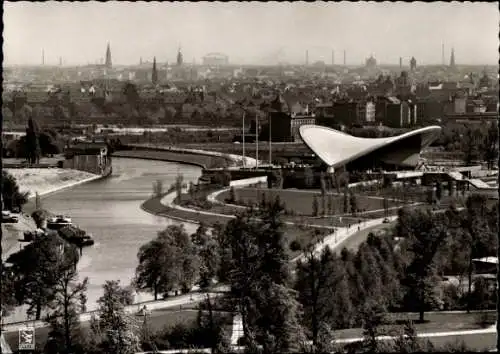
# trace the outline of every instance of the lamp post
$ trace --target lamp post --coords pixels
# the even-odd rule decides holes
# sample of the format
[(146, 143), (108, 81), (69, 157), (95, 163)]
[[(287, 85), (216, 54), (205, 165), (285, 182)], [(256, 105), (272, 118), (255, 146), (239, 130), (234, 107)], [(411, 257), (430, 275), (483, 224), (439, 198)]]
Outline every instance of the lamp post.
[(268, 114), (269, 132), (269, 161), (270, 167), (272, 164), (272, 128), (272, 124), (271, 115), (269, 111), (266, 113)]
[(256, 112), (255, 116), (256, 124), (256, 164), (255, 166), (257, 170), (258, 168), (259, 161), (258, 158), (258, 152), (259, 134), (259, 122), (258, 115)]
[(242, 150), (243, 167), (244, 169), (246, 165), (245, 150), (245, 116), (246, 112), (244, 109), (243, 113), (242, 122), (242, 145), (243, 143)]

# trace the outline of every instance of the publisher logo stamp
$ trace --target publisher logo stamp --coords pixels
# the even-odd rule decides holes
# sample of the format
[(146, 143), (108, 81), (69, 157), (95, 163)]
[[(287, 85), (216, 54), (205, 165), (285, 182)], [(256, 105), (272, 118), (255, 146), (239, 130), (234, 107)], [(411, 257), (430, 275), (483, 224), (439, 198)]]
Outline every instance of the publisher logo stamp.
[(19, 350), (35, 350), (35, 329), (33, 328), (22, 328), (24, 329), (19, 329)]

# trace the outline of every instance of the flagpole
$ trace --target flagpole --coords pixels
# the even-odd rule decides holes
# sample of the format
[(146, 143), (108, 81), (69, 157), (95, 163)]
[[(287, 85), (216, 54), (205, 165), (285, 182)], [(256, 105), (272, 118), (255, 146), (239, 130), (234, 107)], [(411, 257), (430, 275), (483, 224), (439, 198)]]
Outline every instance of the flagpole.
[(258, 162), (259, 164), (258, 157), (258, 151), (259, 133), (259, 122), (257, 113), (255, 114), (256, 124), (256, 164), (255, 166), (257, 170), (258, 168)]
[(271, 129), (272, 125), (271, 120), (271, 115), (268, 111), (267, 115), (268, 114), (269, 132), (269, 161), (270, 167), (272, 164), (272, 133)]
[(243, 145), (242, 149), (243, 161), (243, 167), (247, 166), (246, 165), (245, 150), (245, 117), (246, 111), (243, 111), (242, 132), (242, 141)]

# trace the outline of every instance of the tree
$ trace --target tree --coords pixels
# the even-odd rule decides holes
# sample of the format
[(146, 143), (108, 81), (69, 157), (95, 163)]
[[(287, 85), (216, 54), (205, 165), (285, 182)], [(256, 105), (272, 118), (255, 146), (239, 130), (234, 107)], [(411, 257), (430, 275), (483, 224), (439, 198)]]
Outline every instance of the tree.
[(380, 343), (376, 338), (382, 334), (380, 330), (380, 326), (384, 323), (385, 315), (385, 310), (382, 305), (370, 299), (369, 299), (362, 308), (360, 312), (360, 316), (362, 320), (363, 334), (364, 337), (363, 344), (368, 353), (374, 353), (378, 352), (382, 349)]
[(326, 247), (319, 258), (314, 255), (314, 245), (310, 245), (305, 252), (306, 261), (297, 263), (297, 269), (295, 289), (298, 293), (298, 299), (303, 308), (303, 320), (310, 334), (314, 346), (318, 346), (318, 338), (322, 323), (335, 323), (334, 314), (336, 309), (332, 307), (335, 302), (331, 300), (336, 296), (338, 283), (342, 276), (343, 270), (342, 264), (339, 264), (330, 248)]
[(178, 174), (176, 177), (175, 184), (176, 195), (179, 202), (181, 201), (182, 196), (183, 180), (183, 176), (182, 174)]
[(312, 216), (316, 217), (318, 216), (319, 208), (317, 197), (316, 194), (313, 198), (312, 209)]
[(2, 178), (0, 182), (2, 190), (2, 199), (3, 209), (12, 211), (16, 209), (21, 209), (24, 204), (28, 201), (28, 192), (21, 193), (17, 182), (15, 178), (11, 174), (4, 170), (2, 172)]
[(408, 289), (407, 298), (410, 302), (410, 304), (414, 304), (419, 313), (420, 322), (424, 320), (424, 314), (427, 308), (431, 305), (434, 298), (434, 290), (436, 281), (434, 259), (440, 247), (447, 236), (447, 226), (442, 214), (433, 214), (428, 210), (424, 211), (420, 210), (408, 210), (404, 208), (400, 210), (396, 231), (397, 235), (406, 239), (408, 249), (411, 255), (411, 260), (406, 271), (406, 278), (404, 283)]
[(320, 213), (324, 216), (325, 216), (327, 212), (326, 203), (326, 196), (327, 195), (323, 194), (321, 196), (321, 201), (322, 213)]
[(39, 140), (39, 129), (38, 125), (31, 116), (28, 120), (28, 124), (26, 130), (26, 142), (27, 146), (26, 146), (28, 154), (28, 163), (38, 163), (41, 153), (40, 145)]
[(436, 184), (436, 193), (435, 193), (437, 201), (441, 201), (443, 189), (442, 184), (440, 181), (437, 181)]
[(198, 259), (195, 248), (192, 244), (189, 236), (186, 232), (183, 226), (171, 225), (164, 230), (159, 232), (157, 238), (142, 246), (138, 252), (139, 264), (136, 269), (135, 285), (138, 290), (145, 290), (152, 291), (156, 299), (161, 291), (166, 297), (170, 291), (180, 289), (184, 291), (190, 290), (197, 278), (199, 266)]
[(312, 188), (314, 184), (314, 175), (312, 170), (310, 167), (306, 167), (304, 170), (304, 182), (305, 188)]
[(57, 133), (50, 130), (46, 131), (42, 131), (39, 135), (39, 139), (40, 151), (42, 156), (53, 155), (61, 153), (61, 145), (60, 138)]
[(140, 350), (140, 339), (137, 333), (138, 331), (133, 319), (125, 313), (125, 306), (130, 305), (133, 301), (132, 293), (130, 289), (122, 288), (118, 281), (108, 281), (103, 285), (104, 291), (103, 296), (98, 299), (98, 318), (93, 318), (91, 327), (94, 334), (101, 342), (98, 345), (102, 351), (109, 353), (131, 354)]
[(394, 340), (393, 350), (392, 351), (402, 353), (430, 352), (434, 349), (430, 341), (423, 342), (419, 341), (417, 334), (416, 328), (414, 326), (412, 321), (409, 320), (404, 322), (402, 333), (399, 337)]
[(0, 309), (2, 317), (7, 316), (9, 313), (18, 303), (15, 296), (15, 275), (2, 263), (1, 272), (0, 303)]
[(297, 321), (300, 314), (300, 306), (295, 299), (295, 294), (287, 287), (290, 281), (289, 262), (284, 240), (283, 225), (281, 218), (283, 208), (278, 198), (273, 203), (269, 203), (266, 209), (257, 211), (250, 209), (228, 222), (225, 232), (231, 246), (231, 269), (230, 273), (231, 293), (231, 298), (241, 314), (243, 324), (244, 336), (247, 347), (254, 348), (258, 344), (262, 344), (264, 352), (288, 352), (297, 350), (303, 341), (301, 327)]
[[(199, 307), (198, 318), (197, 316), (198, 327), (202, 333), (206, 336), (208, 343), (207, 343), (212, 350), (212, 353), (226, 353), (230, 352), (230, 344), (223, 327), (223, 322), (215, 317), (214, 313), (212, 300), (210, 298), (208, 294), (205, 300)], [(202, 308), (206, 308), (206, 312), (202, 312)]]
[(495, 163), (498, 159), (498, 148), (499, 150), (498, 141), (498, 122), (494, 120), (489, 126), (487, 132), (485, 132), (484, 137), (483, 143), (481, 147), (482, 152), (484, 161), (487, 162), (488, 168), (489, 170), (493, 167)]
[(327, 208), (329, 216), (334, 214), (334, 202), (333, 197), (330, 193), (328, 196), (327, 203)]
[(220, 254), (218, 244), (207, 232), (206, 226), (201, 223), (195, 234), (191, 235), (192, 242), (196, 248), (196, 249), (200, 263), (199, 276), (199, 284), (201, 288), (206, 288), (211, 285), (212, 279), (216, 277), (220, 264)]
[(349, 192), (347, 188), (345, 188), (343, 198), (343, 213), (346, 214), (349, 212), (349, 199), (348, 194)]
[(471, 128), (467, 128), (466, 133), (462, 141), (463, 147), (462, 149), (464, 153), (464, 162), (468, 165), (475, 161), (479, 158), (480, 154), (480, 140), (481, 134), (479, 130)]
[(350, 193), (349, 202), (351, 210), (351, 214), (354, 216), (356, 216), (358, 208), (356, 195), (355, 195), (353, 191), (350, 191)]
[[(35, 319), (40, 320), (42, 309), (47, 308), (54, 299), (58, 279), (65, 275), (68, 267), (74, 262), (73, 257), (74, 248), (70, 248), (56, 233), (51, 233), (37, 238), (30, 244), (25, 247), (20, 251), (10, 256), (8, 262), (13, 264), (12, 270), (15, 275), (16, 297), (20, 303), (24, 303), (28, 305), (27, 313), (29, 317), (34, 315)], [(60, 251), (66, 249), (68, 252), (64, 252), (61, 259)]]
[(236, 201), (236, 195), (234, 187), (232, 186), (229, 191), (229, 197), (226, 201), (229, 203), (234, 204)]
[(76, 264), (72, 267), (66, 268), (58, 279), (54, 288), (55, 295), (54, 299), (49, 305), (52, 311), (47, 317), (47, 322), (51, 324), (52, 331), (51, 335), (57, 343), (62, 337), (66, 351), (74, 350), (75, 338), (78, 337), (80, 328), (79, 323), (79, 314), (85, 312), (86, 296), (85, 294), (88, 286), (88, 278), (86, 278), (80, 283), (76, 283), (77, 275)]
[(140, 98), (136, 85), (130, 82), (127, 82), (124, 87), (123, 90), (124, 95), (126, 98), (127, 103), (131, 106), (137, 109), (140, 102)]
[(487, 219), (487, 199), (485, 195), (481, 194), (473, 194), (467, 198), (466, 205), (466, 212), (462, 217), (460, 225), (461, 245), (463, 249), (468, 251), (468, 267), (467, 271), (468, 277), (468, 292), (467, 311), (470, 311), (471, 303), (470, 299), (472, 290), (473, 259), (490, 255), (489, 251), (491, 247), (490, 240), (495, 240), (490, 236), (490, 230)]
[(153, 196), (156, 197), (161, 197), (163, 194), (163, 182), (160, 180), (156, 180), (158, 181), (153, 182)]
[(387, 218), (389, 215), (389, 202), (386, 196), (384, 194), (383, 199), (384, 216)]
[(36, 209), (31, 215), (31, 216), (34, 221), (37, 228), (43, 228), (41, 227), (45, 224), (44, 223), (50, 215), (49, 212), (43, 209)]

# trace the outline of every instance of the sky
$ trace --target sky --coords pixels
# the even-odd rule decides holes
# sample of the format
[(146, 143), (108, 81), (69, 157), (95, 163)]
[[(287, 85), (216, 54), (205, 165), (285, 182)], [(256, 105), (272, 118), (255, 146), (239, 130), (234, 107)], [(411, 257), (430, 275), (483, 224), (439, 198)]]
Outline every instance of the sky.
[(413, 55), (419, 64), (440, 64), (442, 60), (442, 43), (445, 43), (445, 60), (449, 62), (451, 48), (454, 47), (457, 64), (498, 64), (499, 11), (496, 3), (448, 3), (444, 2), (414, 3), (321, 2), (313, 3), (231, 2), (227, 3), (193, 2), (159, 2), (155, 3), (114, 1), (106, 2), (12, 2), (5, 1), (3, 14), (4, 32), (3, 52), (5, 65), (27, 65), (40, 64), (43, 50), (46, 64), (58, 64), (61, 56), (65, 65), (82, 65), (99, 61), (104, 58), (107, 42), (111, 47), (113, 64), (129, 65), (157, 58), (158, 62), (174, 62), (180, 45), (186, 63), (200, 63), (205, 53), (220, 52), (227, 54), (231, 63), (244, 64), (276, 64), (280, 62), (303, 64), (308, 50), (309, 63), (321, 60), (330, 65), (333, 49), (336, 64), (342, 64), (345, 49), (347, 65), (360, 65), (372, 54), (380, 64), (398, 64), (400, 56), (407, 62)]

